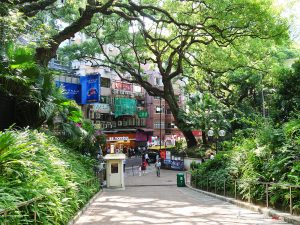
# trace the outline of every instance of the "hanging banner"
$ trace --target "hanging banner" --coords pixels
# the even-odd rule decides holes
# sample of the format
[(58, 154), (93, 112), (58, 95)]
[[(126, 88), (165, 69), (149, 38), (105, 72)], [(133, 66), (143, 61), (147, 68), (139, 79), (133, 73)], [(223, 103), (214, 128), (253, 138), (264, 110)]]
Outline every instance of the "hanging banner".
[(117, 116), (128, 115), (135, 115), (137, 110), (137, 103), (136, 99), (126, 98), (115, 98), (114, 100), (115, 118), (119, 117)]
[(56, 87), (60, 87), (63, 88), (64, 92), (64, 94), (67, 99), (74, 100), (78, 103), (80, 103), (80, 92), (81, 86), (78, 84), (64, 82), (58, 81), (56, 81)]
[(148, 118), (149, 114), (148, 111), (141, 111), (143, 110), (137, 112), (139, 118)]
[(99, 80), (100, 74), (92, 74), (94, 75), (90, 75), (82, 76), (80, 77), (81, 89), (81, 104), (87, 104), (99, 102), (100, 88), (99, 89), (100, 83), (100, 78)]

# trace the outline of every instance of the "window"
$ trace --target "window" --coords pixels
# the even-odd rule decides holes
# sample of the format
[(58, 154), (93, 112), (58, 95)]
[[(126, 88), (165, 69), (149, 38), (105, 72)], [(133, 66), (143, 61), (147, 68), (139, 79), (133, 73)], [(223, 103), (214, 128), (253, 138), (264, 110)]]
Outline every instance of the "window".
[(108, 96), (101, 96), (100, 99), (100, 103), (104, 103), (109, 104), (110, 102), (110, 97)]
[(164, 109), (163, 105), (160, 109), (160, 106), (156, 106), (156, 111), (154, 112), (159, 113), (164, 113)]
[(118, 173), (118, 163), (112, 163), (111, 166), (111, 173), (113, 173), (111, 174)]
[(162, 86), (162, 79), (158, 77), (156, 77), (155, 80), (155, 85)]
[[(155, 122), (154, 123), (154, 128), (159, 129), (160, 129), (160, 123), (161, 122), (157, 121)], [(161, 128), (164, 129), (165, 128), (165, 124), (163, 120), (161, 123)]]
[(101, 77), (101, 87), (110, 88), (111, 86), (111, 82), (109, 78), (107, 78)]

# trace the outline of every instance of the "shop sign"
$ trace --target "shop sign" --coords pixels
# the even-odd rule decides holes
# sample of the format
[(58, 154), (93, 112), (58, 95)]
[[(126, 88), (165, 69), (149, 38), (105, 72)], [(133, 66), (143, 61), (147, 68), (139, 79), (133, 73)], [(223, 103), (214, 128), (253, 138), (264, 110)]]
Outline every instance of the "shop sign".
[(139, 118), (148, 118), (149, 114), (148, 111), (138, 111), (137, 113)]
[(104, 113), (110, 113), (111, 109), (110, 110), (110, 105), (108, 104), (101, 103), (97, 103), (93, 105), (93, 109), (95, 112)]
[(125, 141), (129, 140), (129, 137), (124, 136), (122, 137), (109, 137), (109, 141)]
[(170, 151), (166, 151), (166, 159), (169, 160), (171, 159), (171, 152)]

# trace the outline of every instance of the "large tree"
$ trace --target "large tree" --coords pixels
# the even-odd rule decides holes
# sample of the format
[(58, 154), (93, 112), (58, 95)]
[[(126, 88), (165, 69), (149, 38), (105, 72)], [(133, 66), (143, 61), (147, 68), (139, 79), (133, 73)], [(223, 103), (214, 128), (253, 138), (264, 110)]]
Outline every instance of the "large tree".
[[(41, 34), (37, 37), (40, 43), (36, 50), (36, 59), (39, 64), (46, 66), (51, 58), (55, 57), (58, 48), (62, 42), (72, 37), (78, 32), (86, 32), (99, 46), (93, 54), (86, 54), (81, 48), (80, 53), (82, 58), (93, 59), (101, 65), (113, 68), (124, 80), (142, 85), (149, 94), (159, 96), (166, 100), (174, 116), (176, 125), (181, 129), (190, 147), (196, 144), (195, 138), (192, 134), (191, 129), (180, 115), (180, 110), (174, 92), (173, 86), (174, 80), (186, 76), (192, 77), (197, 73), (221, 73), (246, 66), (251, 58), (247, 51), (240, 52), (238, 48), (251, 49), (254, 42), (267, 42), (271, 39), (279, 39), (286, 30), (286, 25), (278, 18), (278, 13), (272, 10), (272, 1), (260, 0), (241, 0), (227, 1), (205, 0), (198, 1), (184, 0), (173, 0), (159, 1), (153, 0), (131, 1), (101, 0), (75, 1), (66, 1), (62, 6), (50, 0), (40, 0), (37, 5), (35, 1), (17, 1), (4, 1), (3, 4), (21, 12), (28, 18), (34, 16), (39, 19), (46, 15), (47, 34), (44, 39)], [(147, 72), (143, 68), (146, 63), (161, 74), (163, 82), (163, 88), (156, 87), (147, 81)], [(107, 44), (111, 44), (118, 49), (117, 54), (111, 55), (105, 52), (103, 47)], [(94, 57), (100, 54), (104, 55), (106, 60), (99, 60)], [(57, 25), (56, 21), (62, 21), (66, 23), (59, 29)], [(130, 79), (125, 78), (129, 73)]]
[[(181, 110), (176, 99), (173, 86), (176, 79), (186, 77), (193, 78), (199, 74), (205, 74), (213, 80), (212, 73), (221, 75), (226, 72), (249, 67), (251, 61), (263, 61), (263, 55), (251, 55), (251, 48), (257, 48), (258, 44), (269, 43), (285, 35), (286, 29), (285, 24), (276, 17), (276, 12), (271, 10), (271, 1), (251, 1), (237, 0), (229, 2), (208, 0), (206, 1), (165, 1), (161, 2), (155, 1), (144, 1), (145, 4), (138, 4), (132, 1), (124, 3), (115, 3), (110, 17), (101, 15), (95, 18), (94, 23), (85, 31), (91, 38), (88, 43), (70, 48), (75, 58), (93, 61), (99, 65), (112, 68), (122, 79), (133, 83), (137, 83), (144, 87), (149, 94), (159, 96), (166, 100), (174, 116), (176, 124), (184, 134), (189, 148), (197, 143), (191, 132), (191, 128), (181, 116)], [(148, 82), (147, 77), (148, 71), (143, 68), (147, 65), (155, 71), (159, 72), (162, 77), (163, 84), (162, 88), (157, 87)], [(117, 49), (114, 54), (110, 54), (104, 49), (109, 43)], [(100, 54), (106, 59), (95, 57)]]

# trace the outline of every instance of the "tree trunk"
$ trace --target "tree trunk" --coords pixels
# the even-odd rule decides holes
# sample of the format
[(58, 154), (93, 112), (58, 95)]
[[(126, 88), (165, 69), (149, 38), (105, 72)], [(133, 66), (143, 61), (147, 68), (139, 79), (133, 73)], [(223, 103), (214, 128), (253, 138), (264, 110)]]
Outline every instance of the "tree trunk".
[(164, 83), (165, 99), (169, 106), (174, 118), (175, 122), (175, 124), (180, 130), (183, 134), (185, 138), (187, 143), (187, 147), (189, 148), (197, 146), (197, 142), (193, 134), (190, 126), (186, 124), (186, 122), (181, 118), (180, 117), (180, 111), (179, 106), (175, 97), (174, 91), (171, 82), (166, 82)]
[[(176, 124), (179, 128), (183, 134), (185, 138), (187, 143), (187, 147), (189, 148), (197, 146), (197, 142), (193, 134), (191, 129), (188, 129), (187, 131), (187, 126), (185, 122), (181, 120), (176, 122), (176, 118), (175, 121)], [(181, 128), (182, 127), (184, 128)]]

